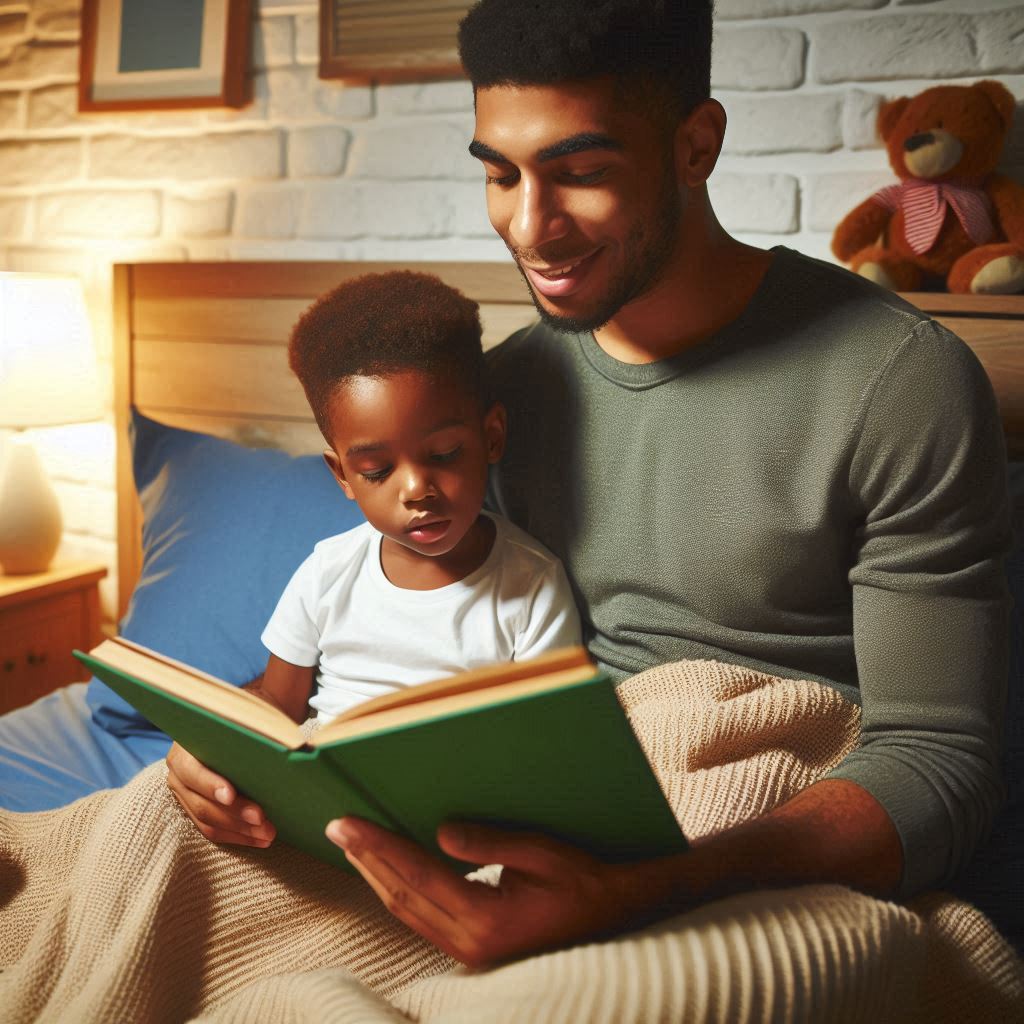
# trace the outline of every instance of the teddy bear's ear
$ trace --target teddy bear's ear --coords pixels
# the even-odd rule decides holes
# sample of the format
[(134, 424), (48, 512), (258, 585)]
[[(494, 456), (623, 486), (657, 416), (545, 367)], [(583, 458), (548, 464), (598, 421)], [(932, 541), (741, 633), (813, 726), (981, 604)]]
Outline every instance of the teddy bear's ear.
[(1005, 127), (1008, 129), (1014, 117), (1015, 101), (1013, 96), (1003, 84), (994, 80), (983, 80), (974, 84), (971, 88), (985, 95), (994, 106)]
[(877, 118), (877, 129), (883, 140), (887, 139), (899, 119), (910, 103), (910, 99), (906, 97), (902, 97), (881, 104)]

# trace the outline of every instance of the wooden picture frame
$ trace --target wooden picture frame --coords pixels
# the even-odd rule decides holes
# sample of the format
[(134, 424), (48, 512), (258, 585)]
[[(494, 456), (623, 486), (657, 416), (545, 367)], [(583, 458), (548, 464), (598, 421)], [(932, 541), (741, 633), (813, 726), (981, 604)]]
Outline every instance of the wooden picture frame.
[(457, 51), (457, 30), (459, 22), (472, 5), (473, 0), (320, 0), (320, 53), (319, 76), (325, 79), (339, 79), (350, 84), (388, 83), (464, 77)]
[(90, 0), (82, 1), (78, 108), (82, 111), (126, 111), (245, 106), (251, 99), (251, 83), (248, 73), (251, 36), (251, 0)]

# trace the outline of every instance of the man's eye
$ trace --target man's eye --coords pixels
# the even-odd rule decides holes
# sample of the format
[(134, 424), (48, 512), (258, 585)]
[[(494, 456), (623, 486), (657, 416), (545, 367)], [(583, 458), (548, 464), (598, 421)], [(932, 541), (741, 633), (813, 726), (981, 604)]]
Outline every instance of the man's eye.
[(508, 186), (514, 183), (516, 176), (515, 171), (508, 174), (500, 176), (487, 174), (485, 180), (488, 185)]
[(432, 461), (441, 463), (454, 461), (462, 451), (462, 444), (459, 444), (445, 452), (435, 453), (431, 455)]
[(360, 474), (365, 480), (371, 483), (380, 483), (386, 478), (390, 471), (390, 467), (386, 467), (376, 470), (370, 470), (362, 471)]

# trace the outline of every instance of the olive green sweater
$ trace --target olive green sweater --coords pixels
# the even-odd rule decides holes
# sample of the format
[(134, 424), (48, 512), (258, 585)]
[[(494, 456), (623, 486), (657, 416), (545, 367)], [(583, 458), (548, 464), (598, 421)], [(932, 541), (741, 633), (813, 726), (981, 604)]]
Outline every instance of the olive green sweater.
[(591, 334), (562, 335), (539, 324), (518, 333), (489, 354), (492, 382), (510, 414), (509, 448), (493, 479), (492, 503), (561, 557), (575, 589), (591, 654), (618, 677), (678, 658), (709, 658), (829, 684), (863, 706), (861, 745), (831, 774), (867, 788), (890, 814), (905, 850), (902, 896), (949, 881), (984, 837), (1003, 793), (997, 762), (1006, 685), (1008, 601), (1002, 562), (1009, 536), (1004, 444), (992, 392), (984, 371), (965, 343), (899, 298), (834, 267), (781, 248), (745, 313), (713, 338), (673, 358), (645, 365), (623, 364), (603, 352)]

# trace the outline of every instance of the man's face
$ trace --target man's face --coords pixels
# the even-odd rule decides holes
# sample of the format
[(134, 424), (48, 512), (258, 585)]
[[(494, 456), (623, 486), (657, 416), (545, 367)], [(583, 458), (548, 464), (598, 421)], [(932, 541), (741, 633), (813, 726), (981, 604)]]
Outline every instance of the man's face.
[(476, 133), (469, 151), (483, 163), (487, 178), (487, 203), (490, 222), (512, 253), (544, 321), (565, 331), (597, 330), (658, 281), (678, 242), (682, 203), (675, 179), (671, 139), (667, 130), (616, 98), (613, 81), (603, 79), (546, 86), (497, 86), (476, 91)]

